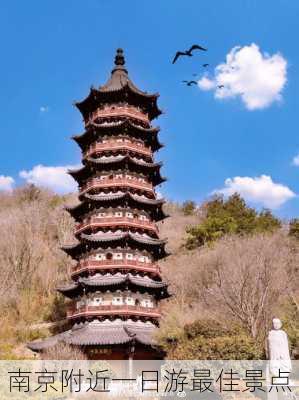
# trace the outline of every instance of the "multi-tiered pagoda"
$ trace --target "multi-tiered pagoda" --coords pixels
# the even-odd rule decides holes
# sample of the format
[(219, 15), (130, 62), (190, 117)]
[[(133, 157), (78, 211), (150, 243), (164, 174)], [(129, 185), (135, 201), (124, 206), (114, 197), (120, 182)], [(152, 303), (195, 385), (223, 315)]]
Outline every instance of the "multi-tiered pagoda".
[(76, 222), (75, 233), (76, 243), (62, 247), (64, 251), (75, 260), (71, 276), (71, 282), (57, 290), (67, 297), (69, 302), (67, 317), (72, 324), (72, 329), (40, 342), (32, 342), (29, 347), (37, 351), (41, 351), (62, 341), (71, 345), (79, 346), (88, 353), (89, 358), (124, 359), (131, 357), (142, 359), (159, 358), (161, 355), (154, 345), (153, 336), (160, 317), (159, 300), (168, 297), (167, 286), (161, 277), (158, 261), (166, 256), (165, 241), (159, 238), (157, 223), (166, 217), (162, 209), (163, 200), (157, 198), (155, 187), (165, 180), (160, 173), (161, 164), (154, 161), (153, 154), (162, 147), (158, 137), (159, 129), (151, 126), (151, 121), (162, 113), (157, 106), (158, 94), (149, 94), (138, 89), (129, 78), (122, 50), (118, 48), (115, 60), (115, 64), (108, 82), (99, 88), (91, 88), (89, 95), (82, 101), (75, 104), (83, 116), (85, 132), (73, 138), (82, 150), (82, 167), (69, 172), (79, 184), (79, 204), (67, 209)]

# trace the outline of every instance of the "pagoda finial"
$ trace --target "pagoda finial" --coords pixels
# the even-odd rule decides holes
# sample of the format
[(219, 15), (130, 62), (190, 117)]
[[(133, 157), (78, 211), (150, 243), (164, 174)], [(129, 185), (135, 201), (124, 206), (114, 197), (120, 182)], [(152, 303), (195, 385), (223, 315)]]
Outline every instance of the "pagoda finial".
[(115, 61), (115, 65), (118, 66), (123, 66), (125, 63), (125, 59), (123, 54), (123, 50), (124, 49), (118, 48), (116, 52)]

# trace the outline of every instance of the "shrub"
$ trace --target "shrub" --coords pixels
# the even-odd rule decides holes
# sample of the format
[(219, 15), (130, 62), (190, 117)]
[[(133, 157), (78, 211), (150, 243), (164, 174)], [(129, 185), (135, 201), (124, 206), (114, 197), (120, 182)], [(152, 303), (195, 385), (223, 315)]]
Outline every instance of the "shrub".
[(259, 213), (247, 206), (244, 200), (238, 194), (234, 194), (225, 201), (223, 197), (218, 196), (205, 204), (206, 216), (200, 224), (187, 228), (187, 235), (186, 248), (191, 249), (202, 246), (207, 243), (213, 242), (228, 234), (248, 235), (249, 234), (269, 232), (273, 232), (281, 226), (281, 222), (268, 210), (263, 210)]

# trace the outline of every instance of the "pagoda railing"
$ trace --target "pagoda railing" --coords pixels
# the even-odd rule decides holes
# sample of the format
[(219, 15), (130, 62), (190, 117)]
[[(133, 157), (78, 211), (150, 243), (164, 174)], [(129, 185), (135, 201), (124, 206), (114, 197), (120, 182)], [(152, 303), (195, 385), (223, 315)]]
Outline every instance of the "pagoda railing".
[(78, 264), (72, 267), (72, 276), (76, 275), (89, 270), (101, 270), (124, 269), (131, 269), (137, 271), (155, 274), (156, 275), (160, 275), (160, 267), (156, 264), (142, 262), (135, 260), (130, 260), (126, 259), (120, 260), (107, 260), (109, 259), (102, 260), (98, 260), (86, 259), (85, 260), (81, 260)]
[(74, 306), (69, 307), (67, 311), (67, 318), (71, 319), (81, 317), (93, 316), (106, 315), (131, 315), (147, 317), (156, 318), (161, 318), (161, 313), (157, 307), (146, 307), (134, 305), (112, 305), (98, 305), (94, 306), (88, 305), (84, 305), (78, 308)]
[(90, 146), (88, 150), (84, 153), (84, 157), (86, 157), (98, 152), (109, 150), (126, 150), (130, 151), (131, 150), (143, 154), (147, 156), (152, 156), (152, 152), (151, 149), (150, 149), (145, 146), (136, 144), (136, 143), (123, 142), (109, 141), (110, 142), (102, 143), (96, 143)]
[(86, 184), (79, 188), (79, 193), (82, 194), (91, 189), (96, 189), (116, 187), (126, 187), (153, 192), (153, 184), (146, 182), (141, 182), (135, 178), (127, 179), (129, 178), (120, 178), (104, 179), (100, 179), (94, 178), (89, 180)]
[(141, 229), (145, 229), (153, 231), (158, 235), (158, 229), (155, 223), (149, 221), (141, 220), (137, 218), (121, 217), (90, 217), (85, 221), (77, 225), (75, 230), (75, 234), (77, 234), (84, 230), (88, 228), (104, 227), (115, 226), (125, 226), (137, 228)]
[(98, 109), (92, 113), (91, 113), (90, 117), (89, 122), (93, 122), (94, 121), (98, 118), (121, 117), (129, 117), (140, 120), (146, 123), (149, 123), (149, 119), (147, 115), (139, 110), (135, 108), (126, 106), (121, 107), (113, 106), (113, 109), (112, 107), (110, 108)]

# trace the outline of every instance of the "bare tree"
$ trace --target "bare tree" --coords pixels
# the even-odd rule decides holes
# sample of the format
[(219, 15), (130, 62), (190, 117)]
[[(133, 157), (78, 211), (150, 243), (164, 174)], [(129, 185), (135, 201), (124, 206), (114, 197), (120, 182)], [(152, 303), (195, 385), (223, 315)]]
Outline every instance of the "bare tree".
[(293, 250), (287, 237), (281, 232), (270, 235), (259, 235), (248, 237), (228, 237), (218, 242), (213, 249), (203, 251), (201, 255), (201, 272), (200, 276), (193, 271), (193, 282), (198, 287), (198, 292), (210, 308), (225, 314), (238, 321), (246, 328), (253, 338), (257, 338), (259, 334), (263, 334), (274, 309), (282, 296), (286, 294), (290, 285), (290, 279), (293, 274), (298, 262), (298, 252)]

